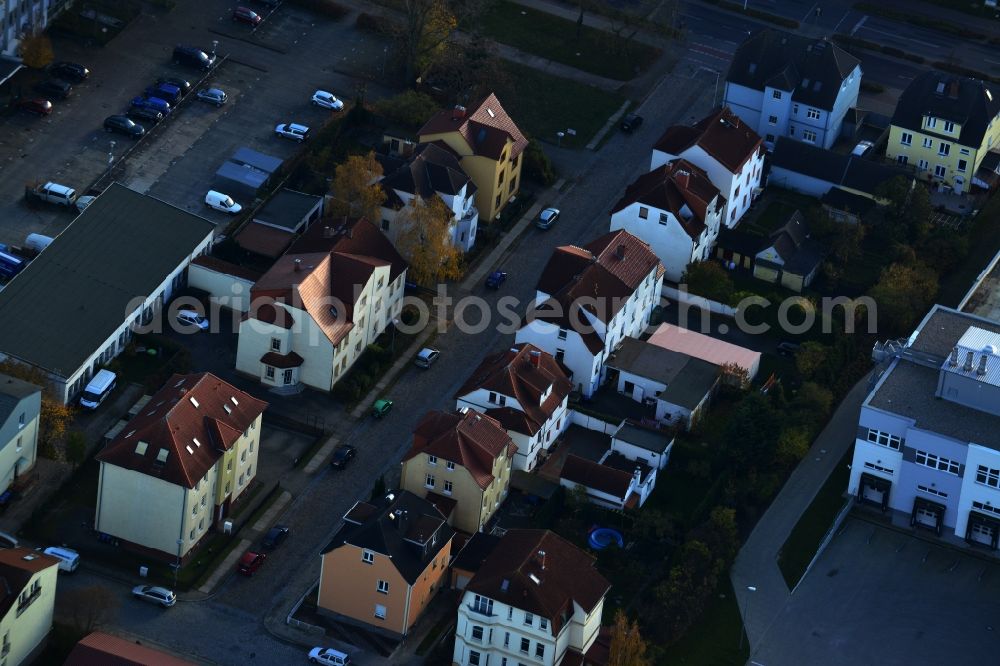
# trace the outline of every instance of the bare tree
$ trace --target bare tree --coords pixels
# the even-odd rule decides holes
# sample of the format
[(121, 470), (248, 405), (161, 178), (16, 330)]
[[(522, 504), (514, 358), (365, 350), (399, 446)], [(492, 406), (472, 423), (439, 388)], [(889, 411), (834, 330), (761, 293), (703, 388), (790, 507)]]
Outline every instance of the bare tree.
[(69, 590), (61, 594), (61, 598), (59, 606), (60, 612), (68, 618), (75, 630), (84, 635), (88, 634), (111, 620), (117, 610), (119, 603), (118, 596), (107, 588), (97, 585), (93, 585)]

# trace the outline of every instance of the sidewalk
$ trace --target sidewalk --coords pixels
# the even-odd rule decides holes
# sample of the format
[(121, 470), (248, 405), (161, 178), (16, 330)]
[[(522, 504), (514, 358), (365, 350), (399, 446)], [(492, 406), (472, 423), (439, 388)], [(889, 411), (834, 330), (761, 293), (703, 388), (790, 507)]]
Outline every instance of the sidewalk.
[[(560, 17), (576, 23), (579, 18), (579, 8), (550, 0), (511, 0), (517, 4)], [(612, 20), (599, 13), (588, 11), (584, 13), (583, 25), (605, 31), (612, 32), (621, 27)], [(638, 42), (661, 49), (665, 47), (670, 40), (665, 37), (651, 33), (645, 30), (637, 29), (633, 38)]]

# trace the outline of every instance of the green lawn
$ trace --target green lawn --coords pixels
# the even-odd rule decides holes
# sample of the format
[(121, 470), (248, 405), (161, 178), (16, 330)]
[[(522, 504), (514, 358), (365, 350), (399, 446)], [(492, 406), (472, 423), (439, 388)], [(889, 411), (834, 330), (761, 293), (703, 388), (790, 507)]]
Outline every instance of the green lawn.
[(701, 666), (743, 666), (749, 657), (749, 645), (743, 633), (743, 625), (731, 583), (728, 575), (724, 575), (716, 597), (696, 624), (676, 643), (665, 650), (664, 659), (658, 662), (672, 666), (682, 665)]
[[(639, 42), (626, 40), (611, 33), (584, 25), (577, 36), (578, 27), (575, 21), (571, 21), (506, 0), (500, 0), (477, 21), (477, 26), (485, 36), (523, 51), (591, 73), (616, 80), (627, 81), (648, 68), (660, 54), (659, 50)], [(623, 34), (631, 31), (626, 29)]]
[(507, 62), (505, 66), (508, 74), (497, 88), (497, 93), (511, 117), (516, 118), (519, 127), (531, 137), (554, 144), (557, 140), (557, 133), (571, 128), (577, 132), (575, 136), (566, 135), (561, 141), (561, 146), (578, 148), (586, 145), (626, 100), (622, 95), (546, 74), (535, 69)]
[(853, 452), (852, 447), (845, 454), (826, 481), (813, 501), (800, 518), (780, 551), (778, 564), (789, 588), (793, 589), (803, 575), (817, 551), (820, 544), (845, 502), (843, 494), (848, 485), (850, 472), (848, 468)]

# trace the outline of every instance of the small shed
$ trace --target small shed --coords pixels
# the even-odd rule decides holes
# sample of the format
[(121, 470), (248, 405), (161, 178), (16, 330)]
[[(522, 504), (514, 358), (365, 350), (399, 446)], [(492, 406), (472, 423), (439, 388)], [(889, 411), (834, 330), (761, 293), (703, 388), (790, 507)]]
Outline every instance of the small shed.
[(216, 189), (236, 198), (247, 200), (251, 200), (257, 197), (259, 190), (265, 186), (270, 178), (280, 167), (282, 163), (281, 159), (271, 156), (244, 147), (237, 150), (215, 173), (213, 185)]
[(253, 223), (259, 224), (284, 230), (294, 233), (299, 233), (322, 216), (324, 199), (320, 196), (312, 195), (288, 189), (280, 189), (253, 217)]

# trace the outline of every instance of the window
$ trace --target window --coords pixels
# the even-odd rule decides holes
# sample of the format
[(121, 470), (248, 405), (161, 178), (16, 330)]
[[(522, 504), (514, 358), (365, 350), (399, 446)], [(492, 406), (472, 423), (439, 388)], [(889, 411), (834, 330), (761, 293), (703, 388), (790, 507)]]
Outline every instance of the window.
[(774, 115), (770, 115), (768, 121), (771, 126), (776, 125), (778, 120), (777, 116)]
[(525, 638), (521, 638), (520, 647), (520, 651), (525, 654), (528, 654), (530, 647), (530, 643), (529, 639)]
[(266, 378), (269, 379), (274, 379), (275, 375), (275, 368), (272, 366), (266, 366), (265, 373)]
[(469, 655), (469, 659), (468, 663), (472, 666), (480, 666), (481, 662), (481, 656), (479, 652), (470, 649)]
[(388, 594), (389, 590), (389, 583), (384, 580), (377, 580), (377, 592), (384, 594)]
[(908, 156), (904, 155), (898, 155), (897, 158), (897, 163), (900, 165), (906, 165), (908, 162)]
[(204, 518), (203, 518), (199, 520), (199, 525), (198, 527), (199, 531), (203, 530), (204, 528)]
[(960, 463), (937, 455), (917, 450), (915, 459), (917, 464), (953, 474), (958, 476), (960, 469)]
[(980, 464), (977, 468), (976, 481), (979, 483), (995, 488), (1000, 488), (1000, 469), (989, 468)]
[(475, 595), (474, 601), (472, 609), (474, 611), (489, 616), (493, 615), (493, 600), (479, 595)]
[(503, 184), (505, 176), (505, 172), (501, 171), (498, 177), (498, 184), (497, 182), (498, 187)]
[(535, 649), (535, 657), (539, 659), (544, 659), (545, 647), (542, 643), (538, 642)]
[(793, 114), (797, 115), (799, 111), (799, 104), (794, 104), (793, 107)]
[(904, 441), (901, 437), (874, 429), (868, 428), (867, 439), (869, 441), (898, 451)]
[(453, 483), (450, 481), (445, 481), (444, 484), (444, 493), (447, 494), (451, 494), (453, 490)]
[(659, 215), (659, 224), (664, 225), (668, 224), (669, 218), (668, 213), (662, 212)]
[(932, 148), (933, 144), (933, 140), (930, 138), (925, 137), (923, 140), (923, 147), (926, 148)]
[(374, 562), (374, 552), (369, 550), (363, 550), (362, 555), (362, 560), (364, 563), (371, 564)]
[(961, 172), (965, 172), (967, 168), (967, 160), (963, 160), (959, 159), (957, 165), (957, 171)]
[(778, 99), (778, 100), (782, 99), (782, 92), (778, 90), (774, 90), (773, 89), (772, 94), (773, 99)]
[(922, 485), (918, 485), (917, 488), (919, 491), (933, 495), (943, 498), (947, 498), (948, 494), (933, 488)]
[(508, 189), (511, 194), (515, 191), (517, 183), (517, 178), (513, 176), (509, 184), (509, 188)]
[(533, 614), (528, 612), (525, 612), (524, 617), (524, 625), (528, 626), (532, 626), (533, 624)]
[(447, 461), (446, 464), (446, 469), (449, 471), (453, 471), (455, 468), (455, 463), (451, 461)]
[(649, 210), (647, 207), (642, 207), (642, 205), (639, 209), (639, 218), (642, 219), (647, 219)]
[(425, 486), (428, 488), (435, 488), (435, 476), (428, 474), (425, 478)]
[(190, 541), (194, 541), (195, 537), (195, 531), (196, 530), (192, 529), (189, 534), (189, 539)]
[(950, 152), (950, 144), (945, 143), (940, 141), (938, 154), (941, 156), (948, 156)]
[(495, 207), (499, 209), (501, 202), (501, 196), (499, 193), (496, 197), (495, 202)]
[(566, 340), (567, 338), (567, 333), (566, 329), (560, 328), (557, 336), (559, 340)]
[(378, 619), (386, 619), (386, 608), (384, 605), (376, 604), (374, 611), (374, 617)]
[(869, 469), (885, 473), (886, 474), (893, 475), (894, 471), (893, 469), (881, 466), (874, 463), (869, 462), (865, 462), (864, 466)]
[(555, 354), (554, 356), (555, 360), (560, 362), (564, 360), (565, 353), (565, 349), (557, 349)]
[(935, 165), (935, 177), (944, 178), (947, 171), (945, 165)]
[(937, 119), (934, 117), (929, 117), (926, 122), (926, 126), (930, 128), (935, 128)]
[(811, 130), (803, 130), (802, 138), (803, 136), (803, 141), (811, 143), (815, 143), (817, 136), (815, 132)]
[(944, 124), (944, 132), (948, 133), (952, 133), (954, 130), (955, 126), (953, 122), (949, 121), (945, 121)]
[(200, 502), (202, 507), (205, 507), (207, 503), (207, 495), (203, 495)]
[(812, 119), (820, 119), (820, 111), (816, 109), (808, 108), (806, 114), (807, 118)]
[(428, 464), (431, 465), (437, 465), (437, 460), (438, 462), (437, 456), (432, 455), (428, 455)]
[(970, 155), (970, 149), (966, 148), (961, 148), (960, 150), (960, 154), (966, 156)]
[(281, 348), (281, 340), (278, 338), (271, 338), (271, 350), (280, 352)]
[(540, 618), (539, 627), (541, 630), (546, 631), (548, 630), (548, 620), (545, 618)]
[(241, 454), (241, 464), (243, 464), (246, 462), (247, 452), (245, 449)]
[(975, 501), (972, 504), (975, 509), (981, 510), (989, 512), (1000, 515), (1000, 508), (985, 504), (981, 502)]
[(508, 621), (511, 621), (513, 616), (513, 611), (512, 607), (508, 607), (507, 618)]
[(241, 474), (238, 479), (238, 484), (241, 488), (244, 484), (244, 474)]
[(26, 422), (26, 418), (25, 413), (21, 413), (18, 418), (18, 424), (19, 428), (23, 428), (24, 427)]
[(904, 131), (901, 135), (900, 141), (901, 145), (908, 146), (912, 145), (912, 138), (913, 138), (912, 134)]
[(481, 642), (484, 636), (484, 630), (482, 626), (474, 625), (471, 631), (471, 637), (473, 640)]
[(768, 143), (773, 143), (775, 140), (775, 136), (772, 134), (766, 134), (765, 141)]
[(16, 442), (16, 452), (20, 453), (22, 449), (22, 437), (18, 435)]
[(922, 159), (918, 161), (918, 170), (923, 171), (924, 171), (928, 168), (929, 164), (926, 160)]

